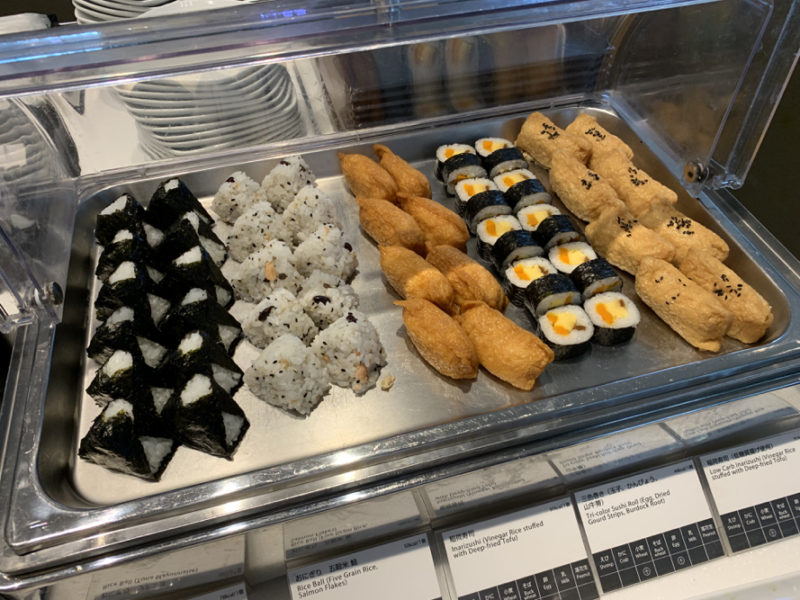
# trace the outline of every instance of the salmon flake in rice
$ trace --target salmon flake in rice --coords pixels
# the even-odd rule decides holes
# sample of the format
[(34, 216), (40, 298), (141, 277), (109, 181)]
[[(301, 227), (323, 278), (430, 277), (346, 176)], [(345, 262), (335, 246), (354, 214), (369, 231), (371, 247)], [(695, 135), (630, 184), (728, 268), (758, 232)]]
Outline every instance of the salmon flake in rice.
[(241, 262), (250, 254), (262, 248), (268, 242), (273, 239), (288, 242), (288, 237), (283, 229), (281, 219), (267, 201), (255, 204), (246, 210), (235, 222), (227, 238), (228, 249), (231, 257), (235, 260)]
[(282, 215), (283, 227), (289, 239), (297, 244), (302, 242), (322, 224), (328, 223), (342, 229), (342, 220), (335, 204), (332, 199), (319, 188), (314, 185), (307, 185), (300, 189), (291, 203), (287, 206)]
[(232, 272), (230, 280), (238, 298), (250, 302), (258, 302), (278, 288), (286, 288), (294, 294), (298, 291), (303, 280), (294, 265), (294, 258), (290, 246), (278, 240), (271, 240), (265, 244), (263, 248), (251, 254)]
[(301, 188), (307, 185), (314, 185), (316, 177), (304, 159), (298, 155), (283, 158), (265, 177), (262, 181), (261, 186), (266, 196), (278, 213), (282, 213), (292, 201)]
[(294, 253), (297, 270), (303, 275), (307, 275), (317, 269), (337, 276), (345, 281), (349, 281), (355, 274), (358, 262), (353, 246), (345, 237), (340, 229), (334, 225), (328, 224), (322, 224), (297, 247)]
[(291, 291), (279, 287), (254, 307), (242, 320), (242, 328), (247, 339), (254, 345), (260, 348), (264, 348), (281, 335), (289, 333), (295, 335), (305, 343), (310, 343), (318, 331), (317, 327), (311, 317), (304, 312), (303, 308)]
[(254, 180), (242, 171), (235, 171), (219, 187), (212, 201), (212, 210), (226, 223), (233, 224), (239, 216), (251, 206), (256, 203), (266, 201), (266, 196), (261, 186)]

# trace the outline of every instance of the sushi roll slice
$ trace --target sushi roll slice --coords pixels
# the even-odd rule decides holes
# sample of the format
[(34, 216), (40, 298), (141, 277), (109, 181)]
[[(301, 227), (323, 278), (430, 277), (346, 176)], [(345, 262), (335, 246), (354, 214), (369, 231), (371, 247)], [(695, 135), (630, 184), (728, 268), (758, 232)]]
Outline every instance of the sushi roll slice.
[(581, 240), (582, 236), (576, 229), (567, 215), (557, 214), (546, 218), (539, 225), (536, 230), (540, 238), (544, 244), (545, 249), (549, 250), (551, 247)]
[(551, 247), (548, 252), (548, 257), (550, 261), (559, 271), (570, 275), (576, 267), (597, 258), (597, 255), (590, 245), (581, 241), (569, 242)]
[(548, 204), (552, 203), (552, 197), (546, 190), (544, 186), (528, 168), (519, 168), (496, 175), (493, 179), (498, 188), (506, 194), (508, 202), (512, 205), (515, 214), (519, 213), (525, 207), (537, 204)]
[(243, 332), (241, 324), (211, 296), (205, 288), (191, 288), (180, 301), (173, 304), (160, 325), (160, 329), (166, 339), (180, 340), (186, 332), (198, 329), (205, 331), (211, 336), (215, 336), (229, 355), (233, 354), (236, 346), (243, 336)]
[(501, 214), (481, 220), (477, 225), (476, 230), (478, 241), (478, 253), (486, 262), (492, 262), (493, 248), (499, 238), (509, 231), (521, 229), (520, 223), (513, 215), (507, 214)]
[(640, 320), (640, 313), (633, 301), (625, 295), (618, 292), (603, 292), (593, 296), (584, 303), (584, 309), (594, 326), (594, 335), (593, 340), (599, 344), (608, 346), (625, 342), (631, 339)]
[(491, 179), (485, 178), (471, 178), (465, 179), (458, 182), (455, 187), (456, 203), (456, 212), (463, 217), (466, 211), (466, 206), (471, 197), (477, 194), (491, 190), (496, 190), (497, 186)]
[(214, 382), (212, 378), (204, 374), (195, 374), (179, 389), (175, 421), (180, 441), (187, 446), (215, 456), (223, 457), (230, 460), (241, 442), (250, 424), (241, 408), (227, 392)]
[(588, 350), (594, 331), (594, 327), (586, 312), (579, 306), (565, 305), (558, 307), (552, 308), (538, 318), (538, 328), (540, 336), (551, 348), (554, 353), (554, 360), (563, 360), (577, 356)]
[(136, 231), (141, 228), (145, 214), (145, 210), (137, 200), (129, 194), (124, 194), (99, 212), (96, 223), (95, 234), (97, 241), (104, 246), (111, 242), (119, 230), (126, 229)]
[(544, 275), (534, 280), (526, 287), (524, 304), (530, 313), (537, 318), (553, 308), (560, 306), (571, 304), (579, 305), (581, 301), (581, 295), (567, 275), (557, 272), (552, 274)]
[(503, 270), (506, 292), (512, 303), (518, 306), (525, 306), (526, 289), (533, 281), (540, 278), (557, 272), (556, 268), (545, 258), (539, 256), (520, 259), (510, 264)]
[(149, 426), (150, 419), (128, 401), (114, 398), (94, 421), (85, 437), (80, 441), (79, 456), (83, 459), (115, 471), (134, 476), (150, 481), (158, 481), (169, 463), (178, 446), (176, 440), (169, 436), (152, 434), (153, 428)]
[(570, 274), (571, 278), (582, 295), (584, 301), (599, 293), (616, 291), (617, 292), (622, 289), (623, 283), (621, 278), (608, 261), (601, 257), (594, 259), (576, 266)]
[(501, 215), (511, 215), (512, 211), (510, 206), (505, 200), (503, 193), (498, 190), (489, 190), (475, 194), (466, 203), (463, 217), (471, 233), (476, 234), (478, 223), (484, 220)]
[(146, 363), (142, 355), (136, 351), (122, 350), (114, 350), (108, 358), (97, 371), (86, 390), (99, 406), (103, 406), (115, 398), (122, 398), (133, 402), (141, 398), (146, 398), (149, 394), (153, 371)]
[(208, 376), (227, 393), (234, 394), (242, 384), (243, 372), (227, 353), (216, 337), (202, 330), (198, 329), (187, 333), (182, 337), (176, 349), (171, 352), (160, 371), (163, 381), (172, 383), (175, 388), (180, 388), (188, 379), (196, 374), (203, 374)]
[(105, 281), (122, 262), (129, 261), (136, 263), (150, 263), (153, 259), (153, 250), (141, 233), (142, 229), (140, 227), (138, 232), (127, 229), (120, 229), (104, 248), (99, 257), (97, 266), (94, 273), (101, 281)]
[(177, 178), (173, 178), (161, 182), (151, 198), (144, 216), (144, 220), (151, 225), (165, 231), (187, 212), (194, 211), (205, 224), (212, 225), (215, 221), (183, 181)]
[(542, 222), (551, 216), (561, 214), (561, 211), (556, 207), (550, 204), (533, 204), (523, 208), (515, 213), (523, 228), (529, 231), (536, 232)]
[(481, 158), (484, 166), (490, 177), (493, 178), (502, 173), (516, 169), (527, 168), (528, 164), (519, 150), (515, 147), (511, 141), (504, 138), (481, 138), (475, 142), (475, 148), (478, 154)]
[(201, 220), (196, 213), (189, 211), (178, 218), (164, 233), (164, 240), (159, 244), (156, 256), (156, 263), (163, 267), (182, 254), (195, 246), (200, 245), (204, 248), (217, 266), (221, 266), (227, 257), (227, 252), (224, 244), (212, 230), (211, 226)]
[(222, 307), (229, 308), (233, 303), (234, 299), (233, 288), (204, 248), (198, 244), (171, 261), (165, 271), (163, 280), (159, 282), (158, 289), (162, 295), (173, 301), (183, 298), (188, 291), (196, 287), (206, 289)]
[(544, 251), (534, 233), (523, 229), (513, 229), (502, 234), (495, 243), (492, 249), (492, 259), (494, 264), (498, 271), (502, 273), (510, 264), (520, 259), (541, 256)]
[(111, 274), (101, 288), (95, 301), (95, 312), (97, 320), (104, 321), (119, 308), (127, 306), (137, 310), (149, 311), (153, 323), (157, 326), (169, 308), (170, 302), (160, 294), (158, 286), (153, 280), (151, 276), (152, 271), (141, 265), (132, 261), (126, 261), (121, 263)]
[(452, 196), (455, 192), (455, 187), (460, 180), (474, 178), (487, 178), (487, 173), (481, 162), (480, 158), (476, 154), (467, 152), (454, 155), (442, 165), (442, 179), (446, 186), (446, 193)]
[(161, 337), (149, 316), (137, 311), (130, 307), (121, 307), (114, 312), (94, 333), (87, 350), (87, 356), (98, 362), (103, 362), (108, 359), (115, 350), (126, 350), (132, 353), (138, 353), (149, 367), (157, 368), (166, 354), (167, 350), (165, 346), (157, 341)]
[(445, 144), (438, 147), (436, 151), (436, 160), (434, 170), (435, 177), (440, 181), (444, 181), (443, 172), (444, 165), (453, 157), (464, 153), (475, 154), (475, 149), (471, 146), (467, 144)]

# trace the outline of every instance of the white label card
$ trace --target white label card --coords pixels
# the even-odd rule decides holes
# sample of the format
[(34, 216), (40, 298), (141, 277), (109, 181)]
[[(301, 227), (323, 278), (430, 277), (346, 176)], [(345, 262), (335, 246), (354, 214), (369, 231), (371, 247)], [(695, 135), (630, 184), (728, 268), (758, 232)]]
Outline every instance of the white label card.
[(199, 596), (193, 596), (190, 600), (247, 600), (248, 596), (247, 595), (246, 588), (244, 583), (239, 583), (215, 591), (206, 593)]
[(311, 598), (326, 600), (351, 600), (355, 598), (380, 598), (384, 600), (431, 600), (442, 598), (427, 536), (422, 534), (397, 541), (289, 571), (288, 576), (292, 600)]
[(595, 587), (578, 524), (571, 501), (567, 498), (444, 532), (442, 536), (454, 585), (459, 599), (486, 598), (539, 598), (562, 592), (577, 593), (583, 588), (586, 592), (583, 597), (592, 597)]
[(800, 522), (800, 432), (795, 431), (700, 457), (703, 468), (732, 550), (736, 552), (765, 543), (797, 535)]

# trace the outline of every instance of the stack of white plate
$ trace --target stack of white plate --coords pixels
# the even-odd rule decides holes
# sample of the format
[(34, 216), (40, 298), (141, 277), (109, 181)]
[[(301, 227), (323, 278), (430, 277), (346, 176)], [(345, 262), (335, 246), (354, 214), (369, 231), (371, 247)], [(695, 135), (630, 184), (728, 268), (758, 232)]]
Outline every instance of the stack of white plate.
[(76, 22), (83, 24), (91, 24), (137, 17), (154, 8), (171, 3), (175, 0), (72, 0)]
[(52, 176), (52, 170), (53, 158), (46, 143), (35, 126), (17, 106), (13, 101), (5, 100), (0, 100), (0, 182), (10, 185), (19, 185), (33, 183)]
[(154, 157), (161, 158), (258, 144), (295, 138), (304, 134), (304, 128), (292, 78), (283, 65), (265, 65), (214, 71), (123, 85), (116, 88), (123, 103), (136, 122), (142, 146)]

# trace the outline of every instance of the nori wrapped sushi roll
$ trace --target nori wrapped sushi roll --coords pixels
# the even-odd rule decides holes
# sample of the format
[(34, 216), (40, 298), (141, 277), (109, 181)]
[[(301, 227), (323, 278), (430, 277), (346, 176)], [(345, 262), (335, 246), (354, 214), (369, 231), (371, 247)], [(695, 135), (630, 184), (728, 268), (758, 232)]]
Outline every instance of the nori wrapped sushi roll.
[(227, 256), (227, 252), (224, 243), (218, 238), (209, 225), (202, 221), (195, 212), (185, 213), (174, 222), (165, 233), (163, 241), (159, 244), (156, 259), (157, 263), (163, 267), (168, 264), (182, 254), (195, 246), (200, 245), (204, 248), (217, 266), (222, 266)]
[(143, 230), (120, 229), (104, 248), (100, 255), (94, 274), (102, 281), (106, 281), (111, 274), (122, 262), (131, 261), (135, 263), (146, 264), (152, 262), (154, 255), (151, 247), (142, 234)]
[(563, 360), (580, 355), (589, 349), (591, 340), (594, 333), (594, 327), (586, 312), (579, 306), (565, 305), (550, 309), (538, 318), (538, 330), (537, 335), (551, 347), (554, 353), (554, 360)]
[(170, 353), (160, 371), (166, 381), (171, 381), (177, 389), (188, 379), (196, 374), (204, 374), (209, 376), (223, 389), (230, 394), (234, 394), (242, 384), (243, 372), (227, 353), (219, 341), (218, 337), (201, 330), (195, 330), (185, 334), (175, 350)]
[(126, 229), (136, 231), (141, 229), (145, 214), (145, 210), (137, 200), (129, 194), (124, 194), (99, 212), (96, 223), (95, 234), (97, 241), (104, 246), (109, 244), (119, 230)]
[(233, 288), (205, 249), (198, 244), (171, 261), (165, 272), (165, 277), (159, 284), (158, 288), (161, 294), (171, 300), (176, 301), (183, 298), (190, 289), (198, 287), (207, 290), (218, 303), (225, 308), (229, 308), (234, 302)]
[(455, 188), (456, 202), (455, 200), (456, 212), (463, 218), (465, 214), (467, 203), (472, 196), (490, 190), (496, 190), (497, 187), (493, 181), (487, 178), (471, 178), (467, 179), (463, 179), (456, 184)]
[(537, 318), (552, 308), (569, 304), (581, 304), (581, 295), (569, 277), (561, 272), (542, 276), (532, 281), (526, 288), (524, 304), (530, 313)]
[(548, 258), (560, 272), (571, 274), (576, 267), (597, 258), (597, 254), (589, 244), (581, 241), (574, 241), (552, 246), (548, 252)]
[(515, 214), (526, 207), (537, 204), (548, 204), (552, 203), (552, 197), (546, 190), (544, 186), (532, 172), (525, 167), (496, 175), (493, 180), (500, 190), (506, 194), (507, 200), (512, 206)]
[(606, 259), (599, 257), (575, 267), (569, 275), (582, 295), (584, 302), (596, 294), (605, 292), (620, 291), (623, 285), (622, 279)]
[(484, 167), (488, 173), (489, 177), (493, 178), (505, 172), (517, 169), (528, 168), (528, 163), (524, 158), (520, 150), (515, 147), (512, 142), (504, 138), (481, 138), (475, 142), (475, 147), (478, 154), (482, 159)]
[(150, 481), (158, 481), (175, 452), (178, 445), (175, 439), (169, 436), (153, 433), (161, 428), (152, 426), (153, 418), (124, 399), (113, 399), (95, 420), (84, 438), (80, 441), (79, 456), (85, 460), (125, 474), (131, 475)]
[(540, 256), (533, 257), (523, 258), (508, 265), (503, 272), (503, 281), (505, 291), (512, 303), (518, 306), (525, 306), (526, 289), (535, 280), (546, 275), (557, 273), (556, 269), (547, 259)]
[(536, 232), (542, 222), (551, 216), (561, 212), (558, 208), (550, 204), (532, 204), (524, 207), (515, 213), (521, 224), (523, 229), (534, 232)]
[(502, 235), (511, 230), (520, 229), (520, 225), (518, 221), (513, 215), (507, 214), (501, 214), (499, 215), (490, 217), (480, 221), (477, 226), (477, 247), (479, 256), (487, 262), (492, 262), (492, 254), (494, 245)]
[(178, 401), (175, 422), (181, 440), (185, 445), (212, 455), (231, 459), (249, 426), (249, 422), (239, 405), (209, 376), (202, 374), (196, 374), (181, 387), (178, 393)]
[(568, 216), (563, 214), (556, 214), (549, 217), (540, 223), (536, 230), (546, 249), (548, 250), (552, 247), (570, 242), (580, 241), (582, 238), (581, 234), (576, 230), (572, 222)]
[(488, 190), (475, 194), (467, 200), (463, 217), (471, 233), (475, 234), (477, 229), (478, 223), (486, 219), (500, 215), (510, 215), (512, 211), (511, 207), (506, 201), (503, 193), (498, 190)]
[(144, 217), (145, 221), (153, 226), (165, 231), (174, 223), (187, 212), (192, 211), (196, 213), (202, 221), (209, 225), (213, 224), (214, 220), (187, 186), (179, 178), (173, 178), (164, 181), (159, 185), (151, 198)]
[(630, 298), (618, 292), (603, 292), (593, 296), (584, 303), (584, 308), (594, 326), (594, 341), (602, 345), (613, 345), (629, 341), (632, 337), (640, 320), (639, 310)]
[(138, 399), (147, 398), (152, 380), (153, 370), (146, 363), (141, 354), (134, 351), (120, 349), (112, 352), (108, 358), (96, 372), (86, 391), (101, 406), (116, 398), (126, 399), (134, 402)]
[(147, 267), (130, 261), (125, 261), (118, 266), (108, 278), (99, 291), (95, 304), (95, 313), (98, 320), (103, 321), (119, 308), (127, 306), (137, 310), (149, 311), (153, 323), (157, 326), (169, 308), (170, 302), (158, 292), (157, 285), (153, 280)]
[(444, 182), (443, 173), (444, 164), (450, 159), (459, 154), (466, 153), (475, 155), (475, 150), (472, 146), (465, 144), (457, 144), (445, 144), (438, 147), (436, 151), (436, 161), (434, 171), (435, 177), (439, 180)]
[(520, 259), (541, 256), (544, 251), (535, 233), (521, 229), (513, 229), (502, 234), (496, 241), (492, 249), (492, 260), (499, 273), (502, 273), (512, 263)]
[(232, 354), (237, 344), (243, 337), (242, 325), (212, 297), (208, 294), (207, 290), (200, 288), (193, 288), (178, 302), (174, 303), (164, 319), (160, 328), (164, 335), (170, 339), (181, 339), (184, 334), (192, 330), (199, 329), (217, 337), (228, 354)]
[(131, 307), (124, 306), (113, 312), (106, 321), (99, 326), (92, 337), (87, 349), (88, 356), (98, 362), (103, 362), (108, 359), (115, 350), (127, 350), (133, 353), (139, 353), (147, 365), (152, 368), (157, 368), (167, 351), (164, 346), (162, 337), (152, 320), (149, 311), (137, 310)]
[(477, 178), (483, 178), (487, 177), (486, 171), (482, 165), (479, 157), (472, 153), (465, 152), (455, 155), (445, 161), (442, 165), (441, 173), (443, 182), (446, 184), (446, 193), (452, 196), (455, 192), (455, 187), (458, 182), (464, 179)]

